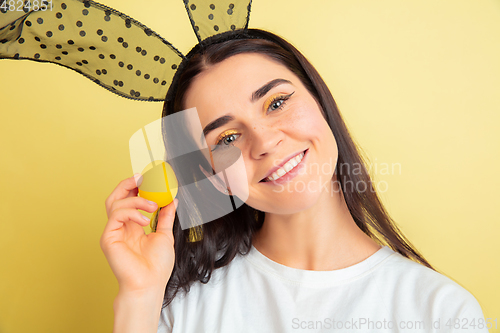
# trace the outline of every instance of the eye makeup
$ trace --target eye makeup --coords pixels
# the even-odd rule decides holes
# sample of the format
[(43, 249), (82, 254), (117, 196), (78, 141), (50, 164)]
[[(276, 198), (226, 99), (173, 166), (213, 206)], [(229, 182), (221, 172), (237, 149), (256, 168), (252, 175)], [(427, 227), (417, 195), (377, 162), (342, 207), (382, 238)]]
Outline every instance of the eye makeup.
[[(217, 137), (215, 147), (212, 151), (216, 150), (218, 146), (222, 144), (223, 142), (223, 141), (232, 136), (239, 135), (238, 131), (233, 129), (229, 129), (231, 130), (227, 130), (222, 133)], [(228, 145), (235, 141), (236, 139), (233, 140), (233, 141), (225, 145)]]
[[(287, 95), (281, 94), (282, 93), (272, 95), (264, 104), (264, 109), (267, 113), (283, 108), (285, 104), (286, 100), (287, 100), (295, 93), (293, 92)], [(269, 112), (269, 108), (279, 101), (282, 101), (280, 105), (274, 109), (273, 109)]]

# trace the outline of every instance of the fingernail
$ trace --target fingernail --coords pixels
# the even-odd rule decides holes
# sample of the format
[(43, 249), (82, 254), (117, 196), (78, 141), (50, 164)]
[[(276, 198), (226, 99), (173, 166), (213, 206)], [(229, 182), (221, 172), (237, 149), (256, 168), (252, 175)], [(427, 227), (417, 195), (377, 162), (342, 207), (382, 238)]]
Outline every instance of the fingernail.
[(155, 202), (147, 200), (148, 203), (154, 206), (155, 206), (158, 204)]
[(175, 198), (174, 201), (174, 205), (177, 210), (178, 204), (178, 199)]
[(133, 177), (134, 177), (137, 187), (139, 187), (141, 184), (143, 180), (143, 178), (141, 174), (139, 173), (135, 173)]
[(148, 222), (150, 222), (150, 219), (147, 217), (141, 214), (143, 219)]

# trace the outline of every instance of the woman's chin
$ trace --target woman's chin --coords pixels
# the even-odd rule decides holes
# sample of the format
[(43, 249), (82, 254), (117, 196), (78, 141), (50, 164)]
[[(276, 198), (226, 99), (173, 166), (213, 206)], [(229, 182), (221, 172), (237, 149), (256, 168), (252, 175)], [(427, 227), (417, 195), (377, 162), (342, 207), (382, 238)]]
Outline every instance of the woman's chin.
[(257, 203), (253, 206), (249, 204), (250, 206), (267, 213), (284, 215), (293, 214), (309, 209), (315, 205), (319, 201), (319, 197), (318, 193), (304, 192), (287, 193), (285, 190), (281, 193), (276, 193), (271, 200), (271, 198), (265, 202), (261, 202)]

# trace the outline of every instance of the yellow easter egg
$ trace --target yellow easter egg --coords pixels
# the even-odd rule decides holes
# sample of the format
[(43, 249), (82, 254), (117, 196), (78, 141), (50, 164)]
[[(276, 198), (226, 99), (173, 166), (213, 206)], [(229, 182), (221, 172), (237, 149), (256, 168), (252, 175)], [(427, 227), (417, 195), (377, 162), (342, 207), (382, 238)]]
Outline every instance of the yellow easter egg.
[(163, 207), (171, 203), (178, 193), (178, 182), (172, 167), (164, 161), (154, 161), (144, 168), (141, 174), (142, 174), (143, 180), (139, 187), (138, 191), (140, 196), (148, 200), (156, 202), (159, 207)]

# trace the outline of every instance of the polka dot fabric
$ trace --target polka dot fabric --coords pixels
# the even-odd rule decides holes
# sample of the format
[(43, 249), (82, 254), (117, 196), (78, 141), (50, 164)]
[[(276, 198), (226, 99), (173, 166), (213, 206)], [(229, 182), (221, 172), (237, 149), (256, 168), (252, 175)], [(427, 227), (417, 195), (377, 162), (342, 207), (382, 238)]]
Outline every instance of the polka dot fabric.
[(200, 0), (183, 0), (190, 19), (191, 24), (199, 41), (216, 34), (248, 27), (249, 16), (251, 4), (251, 1), (231, 0), (222, 1)]
[[(72, 69), (111, 91), (129, 99), (148, 101), (163, 101), (179, 65), (186, 57), (167, 41), (141, 23), (124, 14), (96, 2), (87, 0), (52, 0), (52, 9), (33, 11), (24, 10), (18, 11), (18, 5), (13, 10), (1, 8), (0, 13), (0, 58), (13, 59), (27, 59), (42, 62), (50, 62)], [(249, 17), (251, 1), (227, 0), (214, 1), (210, 0), (181, 0), (185, 4), (191, 24), (199, 41), (212, 36), (228, 31), (247, 28)], [(47, 0), (42, 0), (44, 5), (49, 6)]]
[(53, 0), (53, 10), (24, 12), (12, 11), (0, 12), (0, 58), (23, 59), (54, 63), (73, 69), (109, 90), (124, 97), (137, 100), (154, 101), (163, 101), (176, 70), (184, 57), (176, 48), (144, 25), (125, 15), (112, 9), (91, 1), (63, 1)]

